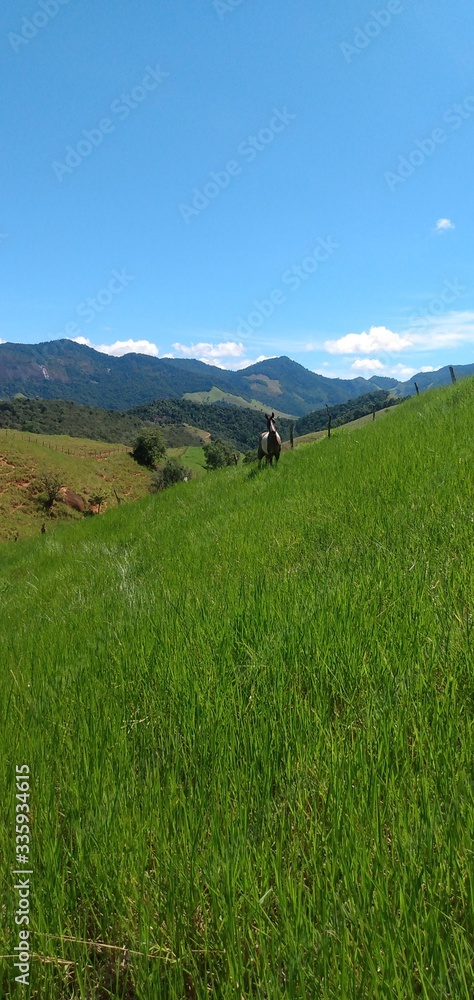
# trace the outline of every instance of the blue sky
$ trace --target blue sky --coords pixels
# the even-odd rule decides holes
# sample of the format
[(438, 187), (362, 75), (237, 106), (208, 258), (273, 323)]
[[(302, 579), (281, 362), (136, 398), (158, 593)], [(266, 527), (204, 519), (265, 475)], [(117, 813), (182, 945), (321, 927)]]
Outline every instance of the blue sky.
[(115, 355), (134, 349), (157, 356), (194, 357), (228, 368), (240, 368), (260, 358), (285, 354), (313, 370), (332, 376), (392, 374), (403, 379), (420, 370), (474, 362), (473, 207), (474, 82), (472, 68), (474, 9), (470, 0), (409, 0), (355, 1), (263, 0), (100, 0), (3, 0), (0, 27), (3, 137), (0, 206), (1, 340), (30, 344), (67, 336)]

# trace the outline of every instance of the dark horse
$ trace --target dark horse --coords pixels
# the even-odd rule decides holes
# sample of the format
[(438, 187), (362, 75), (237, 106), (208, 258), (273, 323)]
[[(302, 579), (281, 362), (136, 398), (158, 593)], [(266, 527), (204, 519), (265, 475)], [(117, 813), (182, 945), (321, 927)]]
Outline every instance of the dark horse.
[(272, 412), (271, 416), (265, 414), (265, 418), (267, 422), (267, 431), (262, 433), (259, 438), (258, 455), (259, 467), (263, 458), (266, 457), (266, 463), (272, 465), (273, 457), (278, 462), (281, 451), (281, 439), (276, 428), (274, 413)]

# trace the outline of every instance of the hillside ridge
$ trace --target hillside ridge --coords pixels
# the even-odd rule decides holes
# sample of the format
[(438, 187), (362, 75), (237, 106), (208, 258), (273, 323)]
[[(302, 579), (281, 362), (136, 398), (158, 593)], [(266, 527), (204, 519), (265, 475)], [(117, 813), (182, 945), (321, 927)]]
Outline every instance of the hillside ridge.
[[(8, 343), (0, 344), (0, 398), (9, 399), (19, 394), (35, 398), (57, 398), (83, 404), (125, 411), (160, 399), (181, 398), (190, 393), (210, 393), (214, 387), (224, 393), (228, 401), (251, 406), (259, 404), (296, 418), (327, 405), (336, 405), (378, 389), (389, 389), (398, 395), (414, 394), (416, 381), (420, 388), (449, 383), (449, 367), (433, 373), (420, 373), (404, 384), (384, 377), (333, 379), (311, 371), (286, 356), (258, 362), (240, 371), (224, 370), (194, 359), (155, 358), (140, 354), (129, 354), (116, 358), (69, 340), (62, 339), (34, 345)], [(456, 367), (458, 377), (472, 373), (474, 365)]]

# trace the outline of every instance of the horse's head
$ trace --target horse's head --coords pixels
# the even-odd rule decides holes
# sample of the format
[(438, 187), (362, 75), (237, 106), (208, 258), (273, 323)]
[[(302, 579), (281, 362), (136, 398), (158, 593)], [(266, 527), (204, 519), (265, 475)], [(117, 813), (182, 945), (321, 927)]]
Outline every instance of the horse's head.
[(267, 430), (270, 434), (270, 432), (275, 433), (277, 432), (274, 414), (274, 412), (272, 412), (271, 416), (265, 414), (265, 418), (267, 422)]

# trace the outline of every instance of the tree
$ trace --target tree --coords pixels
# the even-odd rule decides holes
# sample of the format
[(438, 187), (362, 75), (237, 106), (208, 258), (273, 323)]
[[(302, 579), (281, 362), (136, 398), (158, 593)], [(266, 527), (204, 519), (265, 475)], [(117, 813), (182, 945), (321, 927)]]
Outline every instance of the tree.
[(164, 457), (166, 450), (165, 443), (161, 434), (158, 430), (151, 429), (143, 432), (137, 437), (132, 454), (134, 459), (140, 464), (152, 469), (156, 468), (160, 459)]
[(203, 447), (207, 470), (215, 469), (233, 465), (234, 463), (234, 450), (219, 438)]
[(257, 448), (253, 450), (248, 450), (244, 455), (243, 460), (243, 464), (250, 464), (258, 460), (258, 453)]
[(58, 499), (63, 485), (61, 479), (54, 474), (44, 473), (37, 481), (33, 490), (37, 493), (37, 502), (45, 511), (49, 512), (53, 506), (54, 502)]
[(175, 459), (171, 458), (166, 461), (164, 465), (159, 467), (153, 475), (150, 487), (151, 493), (159, 492), (181, 481), (187, 480), (191, 476), (191, 472), (183, 466)]

